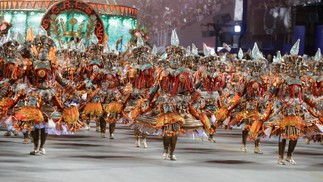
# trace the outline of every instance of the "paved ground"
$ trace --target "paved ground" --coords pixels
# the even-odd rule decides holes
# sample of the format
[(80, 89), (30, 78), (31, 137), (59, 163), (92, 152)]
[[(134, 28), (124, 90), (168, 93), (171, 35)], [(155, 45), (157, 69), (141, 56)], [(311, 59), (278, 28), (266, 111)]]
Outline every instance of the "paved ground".
[(277, 139), (263, 140), (261, 144), (264, 155), (253, 154), (253, 142), (248, 142), (249, 153), (240, 152), (241, 143), (240, 130), (219, 130), (216, 136), (217, 143), (211, 143), (207, 141), (195, 140), (184, 138), (179, 138), (176, 151), (177, 161), (162, 160), (162, 142), (160, 136), (148, 136), (149, 148), (135, 148), (133, 131), (125, 126), (118, 126), (114, 141), (107, 138), (101, 138), (92, 126), (91, 131), (83, 130), (74, 135), (66, 136), (50, 136), (46, 145), (47, 154), (43, 156), (30, 156), (29, 152), (33, 148), (33, 144), (22, 144), (22, 136), (16, 137), (3, 137), (4, 131), (0, 131), (0, 181), (21, 181), (25, 182), (34, 181), (67, 181), (71, 182), (76, 181), (80, 182), (84, 181), (97, 182), (103, 181), (114, 182), (134, 181), (143, 182), (175, 181), (180, 182), (224, 181), (269, 182), (277, 181), (310, 182), (323, 181), (323, 146), (318, 143), (306, 144), (304, 140), (300, 139), (296, 148), (294, 158), (297, 163), (296, 166), (289, 165), (277, 166)]

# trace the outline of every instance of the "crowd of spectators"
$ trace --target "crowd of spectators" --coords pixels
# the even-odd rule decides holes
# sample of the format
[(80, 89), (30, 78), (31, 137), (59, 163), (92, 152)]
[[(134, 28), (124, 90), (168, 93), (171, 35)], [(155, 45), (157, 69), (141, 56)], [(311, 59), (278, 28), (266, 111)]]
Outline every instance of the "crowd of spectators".
[(148, 28), (150, 32), (156, 32), (162, 30), (172, 29), (177, 28), (182, 28), (189, 24), (201, 21), (204, 17), (209, 16), (215, 14), (221, 10), (225, 6), (229, 4), (234, 3), (235, 0), (175, 0), (137, 0), (135, 7), (139, 10), (139, 22), (145, 22), (146, 27)]

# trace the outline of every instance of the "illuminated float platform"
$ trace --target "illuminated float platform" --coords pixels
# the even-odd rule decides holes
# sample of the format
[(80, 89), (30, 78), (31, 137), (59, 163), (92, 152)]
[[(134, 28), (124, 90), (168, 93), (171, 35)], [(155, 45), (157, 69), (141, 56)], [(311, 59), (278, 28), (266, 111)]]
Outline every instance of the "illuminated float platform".
[(57, 43), (62, 41), (67, 42), (70, 40), (83, 38), (90, 39), (89, 33), (91, 29), (98, 36), (99, 42), (103, 42), (105, 38), (105, 34), (108, 35), (108, 41), (111, 46), (115, 47), (116, 41), (120, 38), (123, 45), (127, 45), (131, 37), (129, 30), (137, 28), (137, 20), (138, 10), (130, 7), (118, 5), (103, 4), (92, 2), (87, 2), (72, 0), (59, 1), (45, 0), (13, 0), (9, 1), (0, 1), (0, 10), (3, 12), (4, 20), (11, 23), (12, 25), (11, 31), (15, 33), (19, 32), (25, 36), (31, 26), (35, 35), (38, 33), (39, 27), (41, 25), (45, 28), (48, 33)]

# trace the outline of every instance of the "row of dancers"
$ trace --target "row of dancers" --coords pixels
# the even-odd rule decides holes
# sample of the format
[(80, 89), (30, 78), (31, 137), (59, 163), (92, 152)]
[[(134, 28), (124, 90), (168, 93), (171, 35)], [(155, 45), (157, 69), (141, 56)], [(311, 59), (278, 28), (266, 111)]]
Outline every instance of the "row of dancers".
[(250, 51), (244, 54), (240, 48), (238, 54), (231, 54), (228, 46), (216, 55), (214, 50), (204, 45), (203, 56), (199, 55), (198, 51), (194, 44), (190, 47), (185, 48), (179, 45), (178, 37), (174, 29), (171, 39), (171, 45), (167, 46), (163, 54), (157, 55), (156, 47), (150, 48), (139, 35), (136, 43), (128, 45), (128, 49), (123, 53), (112, 50), (108, 43), (100, 43), (93, 37), (92, 42), (72, 41), (60, 48), (56, 47), (52, 38), (42, 31), (36, 36), (30, 31), (24, 41), (16, 37), (5, 37), (1, 40), (0, 79), (1, 95), (0, 108), (1, 120), (4, 125), (11, 126), (26, 135), (32, 130), (34, 149), (29, 154), (34, 155), (46, 154), (44, 147), (47, 134), (72, 134), (84, 127), (88, 127), (90, 122), (95, 122), (102, 137), (106, 137), (106, 126), (109, 125), (109, 138), (113, 140), (116, 123), (128, 124), (135, 131), (136, 145), (140, 145), (140, 135), (143, 141), (143, 146), (147, 147), (146, 138), (147, 134), (157, 134), (163, 137), (163, 159), (177, 160), (174, 154), (178, 136), (192, 136), (207, 137), (213, 143), (217, 127), (231, 128), (236, 125), (242, 128), (242, 152), (248, 152), (246, 144), (248, 138), (255, 141), (254, 153), (261, 154), (260, 138), (277, 136), (279, 152), (278, 164), (284, 165), (284, 154), (286, 141), (290, 140), (286, 160), (292, 164), (297, 164), (292, 157), (299, 136), (318, 137), (322, 134), (323, 105), (322, 94), (323, 82), (322, 71), (323, 64), (320, 49), (313, 58), (305, 58), (298, 55), (299, 41), (295, 43), (289, 54), (281, 55), (279, 51), (270, 65), (256, 46)]

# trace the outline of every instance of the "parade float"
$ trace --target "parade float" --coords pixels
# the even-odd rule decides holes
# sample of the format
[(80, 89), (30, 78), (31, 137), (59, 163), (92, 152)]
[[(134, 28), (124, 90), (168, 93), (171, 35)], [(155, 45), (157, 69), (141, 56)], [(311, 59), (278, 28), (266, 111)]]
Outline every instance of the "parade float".
[[(89, 40), (94, 32), (100, 44), (106, 40), (107, 40), (112, 47), (116, 47), (117, 40), (122, 45), (127, 45), (132, 36), (130, 32), (137, 27), (137, 20), (138, 10), (134, 8), (118, 5), (102, 4), (91, 1), (86, 2), (73, 0), (58, 1), (52, 0), (9, 0), (0, 2), (0, 8), (4, 21), (10, 23), (12, 26), (9, 32), (16, 33), (20, 32), (24, 38), (31, 27), (35, 35), (37, 35), (41, 25), (55, 41), (58, 45), (71, 40), (78, 40), (82, 39)], [(125, 46), (118, 46), (119, 50), (125, 49)]]

